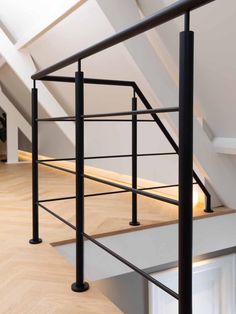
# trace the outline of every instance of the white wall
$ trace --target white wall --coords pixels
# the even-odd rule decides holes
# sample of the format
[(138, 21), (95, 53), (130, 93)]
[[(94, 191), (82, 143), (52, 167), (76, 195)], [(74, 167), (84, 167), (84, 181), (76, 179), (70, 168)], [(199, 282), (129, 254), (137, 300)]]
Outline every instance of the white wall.
[[(80, 50), (114, 33), (113, 29), (96, 2), (92, 0), (86, 3), (80, 8), (33, 43), (28, 48), (38, 67), (43, 68)], [(110, 78), (119, 79), (136, 80), (144, 90), (153, 107), (157, 105), (146, 83), (132, 62), (123, 45), (120, 45), (88, 59), (83, 62), (83, 68), (86, 77)], [(125, 153), (129, 153), (131, 148), (131, 135), (130, 128), (126, 123), (109, 125), (87, 124), (86, 129), (86, 155), (90, 155)], [(85, 109), (87, 113), (98, 112), (130, 110), (132, 93), (130, 89), (122, 88), (87, 86), (85, 92)], [(164, 183), (177, 183), (177, 158), (173, 156), (167, 157), (157, 157), (143, 158), (139, 160), (139, 176)], [(40, 142), (40, 154), (64, 157), (74, 156), (74, 149), (57, 128), (44, 123), (39, 130)], [(0, 79), (10, 95), (16, 100), (17, 108), (30, 120), (30, 95), (8, 66), (4, 66), (0, 71)], [(143, 125), (139, 125), (139, 152), (157, 152), (170, 151), (171, 147), (166, 142), (156, 125)], [(74, 114), (74, 91), (73, 84), (49, 83), (46, 85), (69, 115)], [(130, 174), (130, 159), (90, 161), (87, 164), (124, 173)], [(61, 74), (74, 75), (75, 66), (71, 66), (60, 71)], [(40, 115), (46, 115), (40, 108)], [(54, 138), (60, 139), (55, 144)], [(97, 23), (91, 23), (92, 19)], [(169, 169), (168, 174), (165, 169)]]
[(24, 0), (20, 2), (20, 6), (15, 0), (0, 0), (0, 18), (1, 24), (4, 24), (13, 38), (17, 41), (27, 34), (30, 30), (34, 29), (37, 24), (42, 23), (47, 23), (51, 20), (53, 16), (57, 16), (59, 14), (63, 12), (71, 5), (76, 1), (72, 0), (57, 0), (55, 6), (55, 1), (51, 0), (42, 0), (38, 1)]
[[(215, 136), (228, 137), (236, 137), (236, 131), (234, 119), (236, 112), (235, 104), (236, 100), (235, 82), (236, 74), (236, 66), (234, 61), (236, 50), (236, 45), (235, 41), (230, 39), (234, 36), (236, 24), (235, 18), (236, 8), (236, 4), (234, 0), (227, 0), (227, 7), (224, 0), (219, 0), (211, 3), (202, 8), (191, 13), (191, 28), (195, 33), (195, 93), (199, 101), (201, 113)], [(156, 32), (167, 48), (169, 53), (174, 60), (177, 68), (178, 64), (178, 35), (179, 31), (183, 30), (183, 19), (179, 18), (160, 27), (156, 28)], [(142, 0), (137, 0), (143, 13), (149, 15), (164, 7), (169, 4), (175, 2), (172, 0), (162, 0), (158, 1), (152, 0), (148, 1)]]
[(148, 308), (148, 286), (147, 281), (138, 274), (133, 272), (123, 275), (117, 276), (110, 278), (94, 282), (94, 285), (107, 297), (116, 305), (120, 308), (123, 313), (130, 314), (147, 314)]
[[(235, 261), (236, 254), (228, 254), (216, 258), (208, 259), (198, 262), (193, 265), (193, 314), (212, 314), (227, 313), (236, 314), (235, 293), (236, 282)], [(160, 289), (149, 283), (149, 314), (178, 314), (178, 301)], [(152, 273), (152, 276), (175, 291), (178, 290), (178, 268), (173, 268), (167, 270), (155, 273)]]
[[(193, 313), (198, 314), (213, 314), (226, 313), (235, 314), (236, 309), (235, 298), (236, 277), (235, 264), (236, 254), (229, 251), (221, 251), (215, 256), (206, 256), (200, 261), (194, 263), (193, 270)], [(165, 292), (136, 273), (130, 273), (94, 282), (96, 287), (125, 313), (130, 314), (178, 314), (178, 304), (177, 300), (170, 296)], [(146, 270), (151, 276), (166, 285), (177, 291), (178, 283), (178, 272), (177, 268), (170, 265), (163, 265), (161, 268), (157, 267)]]
[[(11, 68), (6, 64), (0, 69), (0, 81), (2, 85), (2, 89), (11, 102), (15, 105), (17, 109), (25, 118), (31, 124), (31, 97), (30, 93), (21, 81), (16, 76)], [(51, 124), (44, 124), (39, 127), (39, 150), (41, 154), (52, 156), (55, 154), (55, 156), (60, 156), (67, 157), (71, 156), (74, 152), (74, 148), (71, 143), (67, 140), (65, 136), (59, 128), (53, 123)], [(30, 143), (26, 141), (24, 137), (20, 133), (19, 144), (19, 149), (30, 151), (31, 147)], [(48, 117), (47, 113), (43, 109), (40, 105), (39, 108), (39, 115), (41, 116)], [(61, 143), (55, 145), (54, 138), (59, 138)]]
[[(178, 226), (174, 224), (172, 225), (147, 229), (141, 231), (137, 231), (124, 234), (100, 238), (100, 242), (125, 258), (140, 268), (145, 269), (175, 262), (178, 260)], [(231, 214), (197, 220), (194, 221), (193, 248), (193, 254), (195, 257), (226, 249), (231, 248), (236, 246), (236, 231), (235, 227), (236, 219), (236, 214)], [(85, 275), (88, 280), (97, 280), (112, 277), (130, 272), (129, 268), (89, 241), (85, 241)], [(59, 251), (75, 266), (75, 244), (66, 244), (57, 247)]]

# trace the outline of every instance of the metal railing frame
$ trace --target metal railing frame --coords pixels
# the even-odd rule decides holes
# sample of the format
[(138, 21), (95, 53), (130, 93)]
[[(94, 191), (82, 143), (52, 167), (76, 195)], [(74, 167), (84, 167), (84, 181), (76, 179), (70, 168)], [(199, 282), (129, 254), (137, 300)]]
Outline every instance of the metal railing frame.
[[(215, 0), (180, 0), (138, 23), (88, 48), (37, 73), (32, 76), (34, 83), (32, 90), (32, 179), (33, 195), (32, 199), (33, 215), (32, 220), (33, 224), (33, 236), (29, 243), (36, 244), (43, 242), (39, 237), (39, 206), (76, 231), (76, 280), (72, 285), (72, 291), (81, 292), (89, 290), (89, 284), (84, 281), (84, 238), (88, 239), (154, 284), (178, 300), (180, 314), (192, 314), (192, 235), (193, 229), (192, 180), (193, 176), (196, 182), (206, 195), (206, 211), (211, 213), (210, 195), (198, 176), (193, 170), (193, 68), (194, 34), (190, 29), (190, 11)], [(131, 225), (138, 225), (137, 208), (137, 194), (179, 206), (179, 288), (178, 294), (155, 279), (84, 232), (84, 197), (96, 196), (124, 192), (132, 192), (132, 216)], [(81, 67), (81, 60), (140, 34), (157, 26), (165, 23), (181, 15), (185, 15), (185, 24), (184, 31), (180, 33), (179, 108), (153, 109), (135, 82), (113, 80), (85, 79)], [(123, 121), (132, 122), (132, 155), (94, 156), (86, 158), (109, 158), (132, 157), (132, 187), (127, 186), (85, 174), (84, 169), (84, 122), (100, 122)], [(137, 188), (137, 157), (152, 155), (158, 155), (158, 153), (146, 154), (137, 154), (137, 122), (156, 122), (174, 150), (179, 156), (179, 201), (144, 191), (150, 189), (157, 189), (162, 187)], [(63, 160), (75, 160), (75, 172), (49, 163), (59, 161), (63, 159), (38, 160), (38, 123), (45, 121), (75, 121), (76, 149), (75, 158), (67, 158)], [(133, 88), (132, 108), (130, 112), (84, 115), (84, 84), (100, 84), (118, 86), (129, 86)], [(75, 83), (75, 117), (63, 117), (44, 119), (38, 119), (38, 92), (36, 86), (36, 80)], [(39, 201), (38, 182), (38, 164), (69, 172), (76, 175), (76, 195), (67, 197), (44, 200)], [(59, 201), (69, 199), (76, 199), (76, 227), (42, 204), (51, 201)], [(179, 148), (157, 115), (164, 112), (174, 112), (179, 111)], [(84, 195), (84, 179), (93, 180), (100, 183), (109, 185), (120, 190), (104, 193), (97, 193)], [(73, 78), (69, 77), (49, 76), (49, 74), (78, 61), (78, 70)], [(103, 119), (112, 116), (132, 115), (132, 120), (112, 119)], [(146, 111), (137, 111), (137, 95), (146, 107)], [(137, 119), (137, 115), (146, 113), (152, 115), (152, 120)]]

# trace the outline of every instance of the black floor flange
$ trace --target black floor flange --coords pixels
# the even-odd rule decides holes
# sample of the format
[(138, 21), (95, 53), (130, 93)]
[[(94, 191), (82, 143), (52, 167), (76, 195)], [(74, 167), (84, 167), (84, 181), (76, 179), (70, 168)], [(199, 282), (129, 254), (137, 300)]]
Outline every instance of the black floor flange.
[(136, 221), (138, 222), (131, 222), (133, 221), (129, 222), (129, 225), (134, 226), (139, 226), (140, 224), (140, 222)]
[(81, 285), (77, 285), (79, 284), (75, 282), (75, 284), (74, 282), (71, 286), (71, 289), (75, 292), (83, 292), (88, 290), (89, 288), (89, 284), (86, 282), (85, 282)]
[(213, 213), (215, 211), (211, 209), (209, 210), (205, 209), (204, 212), (209, 213)]
[(42, 239), (38, 238), (37, 240), (34, 239), (30, 239), (29, 242), (31, 244), (38, 244), (42, 243)]

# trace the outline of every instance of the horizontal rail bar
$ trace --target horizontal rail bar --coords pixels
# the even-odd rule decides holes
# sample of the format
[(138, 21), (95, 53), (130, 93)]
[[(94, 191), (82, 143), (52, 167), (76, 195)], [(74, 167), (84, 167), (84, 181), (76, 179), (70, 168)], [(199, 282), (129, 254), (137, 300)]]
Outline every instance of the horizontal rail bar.
[[(126, 193), (131, 192), (129, 191), (120, 190), (120, 191), (105, 192), (89, 194), (83, 196), (85, 197), (100, 196), (113, 194)], [(158, 189), (170, 188), (174, 187), (178, 187), (178, 184), (174, 184), (172, 185), (154, 186), (152, 187), (140, 188), (137, 190), (142, 191)], [(76, 198), (76, 196), (72, 196), (70, 197), (65, 197), (49, 199), (44, 199), (39, 201), (40, 203), (47, 202), (60, 201), (74, 199)], [(194, 182), (193, 185), (197, 184), (198, 183)]]
[(41, 77), (40, 80), (44, 81), (57, 82), (72, 83), (75, 83), (75, 77), (59, 76), (43, 76), (45, 77)]
[[(86, 197), (93, 197), (107, 195), (114, 194), (127, 193), (132, 191), (128, 191), (120, 190), (121, 191), (117, 191), (107, 192), (98, 193), (88, 194), (84, 196)], [(160, 189), (176, 187), (180, 186), (178, 184), (174, 184), (172, 185), (155, 186), (153, 187), (140, 188), (137, 190), (142, 191), (151, 190)], [(196, 185), (197, 183), (198, 182), (193, 182), (193, 185)]]
[[(107, 113), (83, 115), (85, 123), (86, 122), (132, 122), (132, 120), (130, 119), (100, 119), (95, 119), (91, 120), (90, 118), (103, 117), (122, 116), (133, 115), (137, 115), (152, 114), (161, 113), (178, 112), (180, 108), (176, 107), (170, 107), (168, 108), (150, 109), (134, 111), (122, 112)], [(57, 122), (55, 121), (64, 122), (69, 122), (74, 121), (76, 120), (75, 116), (72, 116), (68, 117), (62, 117), (44, 118), (40, 118), (36, 119), (36, 121), (41, 122)], [(155, 122), (155, 120), (148, 119), (146, 119), (141, 120), (137, 120), (137, 122)]]
[[(117, 191), (100, 193), (88, 194), (83, 197), (87, 197), (98, 196), (113, 194), (116, 194), (128, 192), (132, 192), (151, 198), (165, 202), (178, 206), (180, 204), (176, 200), (168, 198), (153, 194), (149, 193), (145, 193), (145, 190), (159, 189), (164, 188), (173, 187), (177, 187), (178, 185), (179, 184), (162, 186), (151, 187), (139, 189), (136, 190), (129, 187), (112, 182), (102, 179), (87, 175), (84, 175), (85, 178), (93, 180), (98, 182), (116, 187), (126, 191)], [(57, 166), (48, 164), (44, 162), (42, 162), (39, 164), (46, 166), (62, 171), (64, 171), (72, 174), (76, 174), (75, 171), (69, 170), (62, 167)], [(193, 184), (198, 184), (198, 182), (194, 182)]]
[[(83, 81), (85, 84), (100, 85), (122, 86), (127, 87), (133, 87), (134, 82), (132, 81), (117, 80), (103, 79), (88, 78), (84, 78), (84, 81)], [(39, 80), (45, 81), (60, 82), (71, 83), (75, 83), (75, 77), (57, 76), (46, 76), (44, 77), (43, 77)]]
[[(85, 197), (100, 196), (113, 194), (126, 193), (131, 192), (129, 191), (120, 190), (120, 191), (105, 192), (89, 194), (83, 196)], [(141, 188), (137, 189), (140, 191), (152, 190), (157, 189), (162, 189), (176, 187), (180, 186), (177, 184), (173, 184), (171, 185), (155, 186), (151, 187)], [(70, 196), (68, 197), (62, 197), (58, 198), (46, 199), (39, 200), (40, 203), (49, 202), (59, 201), (75, 199), (77, 197), (75, 196)], [(193, 185), (197, 185), (197, 182), (193, 182)]]
[[(143, 190), (143, 191), (147, 190), (162, 189), (176, 187), (180, 186), (177, 184), (173, 184), (171, 185), (167, 185), (159, 186), (149, 187), (140, 189), (138, 190)], [(194, 185), (198, 183), (194, 182), (192, 184)]]
[(73, 161), (76, 159), (74, 158), (58, 158), (54, 159), (47, 159), (37, 160), (36, 162), (40, 164), (40, 163), (47, 162), (51, 162), (66, 161)]
[(104, 79), (86, 78), (85, 77), (84, 82), (85, 84), (102, 85), (118, 86), (129, 87), (133, 87), (134, 83), (134, 81), (116, 80)]
[(74, 199), (77, 197), (75, 196), (72, 196), (68, 197), (63, 197), (57, 198), (45, 199), (39, 200), (39, 203), (52, 202), (56, 201), (60, 201)]
[(86, 197), (93, 197), (107, 195), (115, 194), (126, 193), (131, 192), (129, 191), (119, 190), (121, 191), (104, 192), (99, 193), (87, 194), (83, 196)]
[[(53, 118), (40, 118), (35, 121), (42, 122), (50, 122), (50, 121), (54, 122), (59, 121), (64, 122), (71, 121), (75, 121), (75, 117), (57, 117)], [(84, 119), (85, 122), (132, 122), (132, 120), (130, 119)], [(156, 122), (153, 120), (149, 119), (144, 119), (140, 120), (137, 120), (137, 122)]]
[(189, 11), (193, 10), (208, 3), (214, 0), (180, 0), (160, 10), (156, 13), (151, 16), (144, 19), (140, 22), (133, 25), (129, 27), (124, 30), (117, 33), (75, 54), (45, 69), (38, 72), (30, 77), (34, 80), (37, 80), (49, 74), (72, 64), (79, 60), (86, 58), (129, 39), (149, 30), (165, 23), (184, 14)]
[[(131, 191), (126, 191), (122, 190), (120, 191), (104, 192), (100, 193), (96, 193), (84, 195), (84, 197), (100, 196), (113, 194), (126, 193), (127, 193)], [(74, 199), (77, 197), (75, 196), (71, 196), (69, 197), (63, 197), (59, 198), (45, 199), (39, 201), (40, 203), (49, 202), (60, 201)], [(178, 184), (172, 184), (174, 185), (170, 185), (160, 186), (150, 187), (138, 189), (140, 191), (152, 190), (157, 189), (162, 189), (167, 188), (178, 187)], [(197, 184), (195, 181), (193, 184)]]
[[(132, 122), (132, 119), (84, 119), (84, 122)], [(137, 122), (155, 122), (154, 120), (148, 119), (138, 119)]]
[(76, 172), (68, 169), (66, 169), (62, 167), (49, 164), (45, 162), (41, 162), (40, 165), (46, 166), (49, 167), (62, 171), (67, 172), (72, 174), (76, 174)]
[[(112, 158), (110, 159), (115, 158), (125, 158), (132, 157), (132, 154), (126, 154), (128, 155), (122, 154), (124, 155), (111, 155), (97, 156), (85, 157), (84, 159), (90, 160), (93, 159), (107, 159)], [(166, 153), (151, 153), (137, 154), (137, 157), (141, 157), (156, 156), (172, 155), (176, 155), (176, 153), (174, 152), (170, 152)]]
[(41, 122), (60, 121), (62, 122), (75, 121), (75, 116), (70, 116), (72, 117), (61, 117), (45, 118), (40, 118), (36, 119), (36, 121)]
[(128, 191), (144, 196), (157, 200), (172, 204), (178, 206), (179, 204), (179, 202), (173, 199), (165, 197), (158, 195), (153, 194), (143, 191), (142, 191), (129, 187), (113, 182), (99, 178), (84, 174), (84, 178), (86, 178), (97, 182), (115, 187), (121, 189)]
[(127, 266), (135, 271), (158, 287), (173, 297), (177, 299), (178, 299), (178, 294), (174, 291), (163, 284), (136, 266), (119, 255), (107, 247), (105, 246), (100, 242), (96, 240), (92, 237), (85, 233), (83, 233), (83, 236), (90, 241), (114, 257)]
[(38, 202), (38, 206), (39, 206), (49, 213), (55, 217), (59, 220), (61, 221), (73, 229), (76, 230), (76, 227), (66, 220), (60, 216), (49, 209), (43, 205)]
[(135, 115), (148, 114), (159, 113), (178, 112), (180, 108), (176, 107), (171, 107), (167, 108), (149, 109), (133, 111), (123, 112), (106, 113), (96, 114), (92, 114), (84, 115), (81, 117), (88, 118), (104, 117), (119, 116)]
[[(91, 159), (100, 159), (113, 158), (132, 157), (132, 155), (130, 154), (123, 154), (119, 155), (111, 155), (97, 156), (85, 157), (84, 159), (90, 160)], [(37, 160), (36, 162), (40, 164), (46, 162), (51, 162), (68, 161), (75, 161), (75, 158), (58, 158), (54, 159), (47, 159)], [(170, 152), (164, 153), (164, 152), (162, 153), (149, 153), (137, 154), (137, 157), (156, 156), (175, 155), (176, 155), (176, 152)]]

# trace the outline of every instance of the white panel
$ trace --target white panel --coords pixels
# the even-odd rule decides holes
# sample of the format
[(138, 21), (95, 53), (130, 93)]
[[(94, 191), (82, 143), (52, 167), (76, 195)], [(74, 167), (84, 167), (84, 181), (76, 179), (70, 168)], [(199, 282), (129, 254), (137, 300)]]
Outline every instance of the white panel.
[(73, 4), (75, 3), (75, 0), (59, 0), (55, 1), (51, 0), (39, 0), (41, 1), (24, 0), (19, 2), (14, 0), (0, 0), (0, 19), (1, 21), (9, 31), (15, 40), (19, 40), (26, 33), (37, 25), (44, 25), (50, 23), (57, 15), (61, 14)]
[[(200, 262), (194, 264), (193, 273), (193, 314), (235, 314), (235, 283), (236, 279), (235, 272), (235, 254), (225, 256)], [(178, 301), (173, 298), (152, 284), (149, 284), (149, 314), (178, 314)], [(153, 277), (159, 280), (166, 285), (177, 292), (178, 274), (177, 268), (153, 274), (152, 275)]]
[[(142, 269), (146, 269), (174, 262), (178, 260), (178, 229), (176, 224), (166, 226), (138, 231), (117, 235), (100, 238), (99, 241), (134, 264)], [(194, 256), (198, 256), (232, 247), (236, 247), (236, 214), (230, 214), (206, 219), (194, 220)], [(122, 274), (127, 273), (131, 270), (98, 247), (89, 241), (85, 241), (85, 258), (86, 262), (85, 273), (85, 277), (89, 280), (98, 280)], [(75, 243), (62, 245), (57, 247), (60, 253), (66, 257), (75, 266)], [(228, 231), (223, 233), (222, 230)]]

